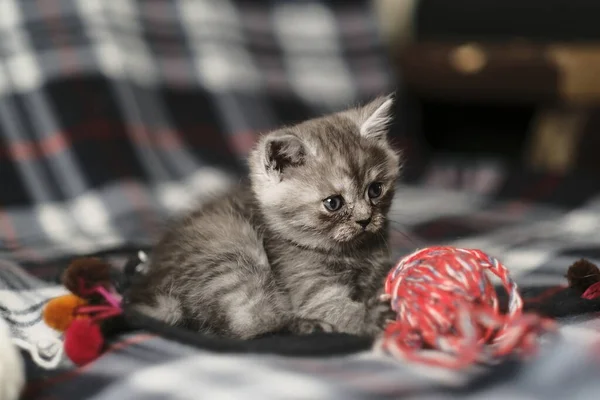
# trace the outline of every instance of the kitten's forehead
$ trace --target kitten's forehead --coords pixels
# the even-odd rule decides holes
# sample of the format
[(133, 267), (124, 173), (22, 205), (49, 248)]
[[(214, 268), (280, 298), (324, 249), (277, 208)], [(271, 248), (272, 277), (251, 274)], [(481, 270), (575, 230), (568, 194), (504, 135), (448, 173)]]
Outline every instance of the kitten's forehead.
[(357, 181), (356, 177), (346, 174), (345, 174), (343, 170), (339, 170), (334, 172), (326, 178), (337, 193), (351, 193), (357, 191), (359, 186), (359, 182)]
[(377, 179), (384, 179), (384, 176), (391, 176), (395, 173), (389, 169), (395, 168), (390, 158), (390, 149), (386, 149), (381, 143), (361, 137), (358, 126), (355, 121), (343, 115), (333, 115), (305, 122), (296, 126), (294, 132), (309, 148), (312, 156), (308, 162), (310, 165), (304, 177), (306, 183), (316, 184), (321, 192), (358, 193), (362, 191), (367, 184)]
[(327, 148), (322, 148), (323, 152), (323, 156), (317, 159), (318, 171), (321, 171), (323, 182), (336, 192), (343, 193), (358, 193), (363, 191), (365, 185), (377, 179), (382, 179), (385, 172), (386, 163), (383, 161), (386, 157), (385, 151), (374, 146), (370, 146), (356, 142), (351, 146), (346, 142), (346, 146), (340, 145)]

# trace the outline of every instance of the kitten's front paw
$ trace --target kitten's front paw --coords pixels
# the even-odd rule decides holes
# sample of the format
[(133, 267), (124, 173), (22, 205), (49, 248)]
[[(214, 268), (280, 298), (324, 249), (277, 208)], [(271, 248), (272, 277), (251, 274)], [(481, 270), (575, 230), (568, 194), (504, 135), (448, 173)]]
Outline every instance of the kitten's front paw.
[(301, 335), (323, 332), (334, 332), (334, 326), (326, 322), (317, 320), (301, 318), (296, 318), (290, 325), (289, 329), (291, 333)]
[(380, 333), (384, 330), (388, 323), (396, 319), (396, 312), (392, 310), (389, 296), (384, 294), (382, 290), (367, 303), (368, 316), (368, 327), (372, 335), (376, 335)]

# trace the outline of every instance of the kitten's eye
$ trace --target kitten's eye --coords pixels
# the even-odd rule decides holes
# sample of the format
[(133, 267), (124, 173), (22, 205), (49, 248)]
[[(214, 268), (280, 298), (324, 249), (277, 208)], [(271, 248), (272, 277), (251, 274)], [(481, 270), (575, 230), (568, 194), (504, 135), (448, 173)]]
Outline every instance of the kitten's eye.
[(382, 193), (383, 186), (382, 184), (378, 182), (373, 182), (375, 183), (370, 184), (368, 188), (368, 194), (369, 198), (374, 199), (380, 197)]
[(344, 202), (343, 198), (341, 196), (337, 195), (336, 196), (332, 196), (324, 200), (323, 203), (326, 209), (333, 212), (339, 210), (342, 206)]

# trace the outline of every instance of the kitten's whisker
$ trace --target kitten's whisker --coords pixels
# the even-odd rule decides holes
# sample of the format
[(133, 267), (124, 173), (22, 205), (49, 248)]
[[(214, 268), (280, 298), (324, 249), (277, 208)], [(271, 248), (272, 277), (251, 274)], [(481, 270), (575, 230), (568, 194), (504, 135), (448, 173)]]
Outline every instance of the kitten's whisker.
[(399, 225), (403, 225), (403, 222), (390, 219), (388, 219), (389, 222)]
[(391, 220), (388, 222), (391, 222), (390, 227), (396, 230), (403, 231), (407, 230), (406, 229), (406, 226), (402, 223), (397, 221), (393, 221)]
[(400, 222), (401, 222), (409, 220), (409, 216), (407, 215), (389, 215), (388, 218), (389, 221)]
[(392, 226), (390, 226), (390, 230), (391, 229), (395, 232), (400, 234), (401, 235), (417, 247), (421, 247), (426, 246), (426, 242), (423, 240), (409, 233), (399, 229)]
[(396, 211), (392, 211), (388, 212), (388, 215), (401, 216), (409, 216), (410, 214), (403, 211), (397, 210)]
[(390, 249), (389, 244), (385, 234), (382, 232), (378, 232), (377, 235), (381, 238), (384, 243), (385, 246), (389, 253)]

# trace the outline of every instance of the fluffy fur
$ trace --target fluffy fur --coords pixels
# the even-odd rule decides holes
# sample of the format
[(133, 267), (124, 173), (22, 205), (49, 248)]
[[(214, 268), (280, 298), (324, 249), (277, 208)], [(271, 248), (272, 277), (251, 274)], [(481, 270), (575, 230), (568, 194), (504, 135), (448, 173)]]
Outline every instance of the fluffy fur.
[[(400, 158), (388, 143), (387, 132), (393, 105), (393, 97), (381, 97), (366, 105), (277, 130), (261, 137), (249, 158), (250, 182), (188, 214), (174, 224), (155, 247), (147, 273), (130, 291), (130, 302), (140, 311), (174, 325), (186, 326), (204, 333), (247, 339), (274, 332), (285, 331), (300, 334), (321, 330), (371, 336), (379, 333), (387, 317), (393, 315), (387, 306), (377, 299), (385, 275), (391, 266), (387, 245), (387, 217), (399, 172)], [(330, 211), (326, 205), (340, 206), (332, 198), (343, 199), (339, 210)]]
[(12, 341), (8, 326), (4, 320), (0, 316), (0, 400), (17, 400), (23, 390), (25, 382), (25, 375), (23, 361), (19, 351)]

